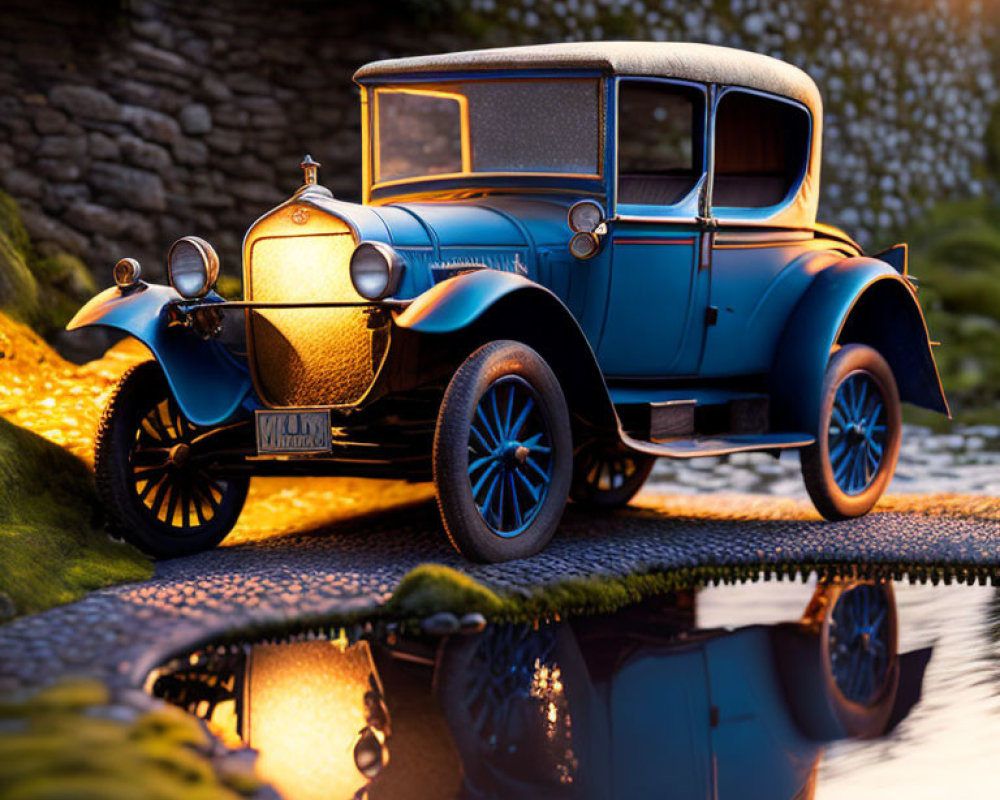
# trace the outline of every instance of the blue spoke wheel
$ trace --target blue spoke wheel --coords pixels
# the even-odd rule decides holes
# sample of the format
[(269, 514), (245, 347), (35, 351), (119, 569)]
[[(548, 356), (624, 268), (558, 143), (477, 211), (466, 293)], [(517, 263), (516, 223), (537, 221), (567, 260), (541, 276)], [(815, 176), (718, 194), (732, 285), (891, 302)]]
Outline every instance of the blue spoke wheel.
[(900, 678), (900, 667), (897, 645), (897, 616), (894, 592), (890, 582), (838, 579), (818, 584), (799, 624), (778, 626), (773, 629), (776, 663), (780, 680), (789, 701), (788, 708), (802, 733), (815, 741), (828, 742), (844, 738), (865, 738), (879, 736), (885, 732), (897, 702)]
[(501, 378), (490, 385), (478, 403), (470, 428), (468, 447), (468, 474), (475, 504), (485, 522), (500, 537), (515, 537), (528, 528), (543, 505), (552, 479), (552, 438), (536, 392), (530, 384), (518, 375), (509, 375)]
[(898, 391), (892, 370), (879, 353), (866, 345), (851, 344), (840, 348), (832, 356), (825, 375), (816, 443), (802, 451), (802, 468), (806, 487), (816, 507), (825, 518), (833, 520), (859, 516), (869, 511), (890, 483), (898, 456), (901, 431), (901, 415)]
[(841, 592), (834, 605), (827, 621), (829, 669), (839, 691), (850, 702), (867, 706), (880, 696), (885, 687), (893, 660), (894, 637), (893, 608), (887, 586), (862, 582)]
[(452, 543), (464, 554), (476, 560), (495, 561), (523, 557), (539, 550), (552, 537), (566, 502), (572, 470), (572, 444), (567, 407), (558, 381), (544, 360), (534, 350), (516, 342), (499, 341), (488, 344), (469, 357), (456, 372), (446, 392), (440, 409), (434, 444), (434, 475), (443, 523)]

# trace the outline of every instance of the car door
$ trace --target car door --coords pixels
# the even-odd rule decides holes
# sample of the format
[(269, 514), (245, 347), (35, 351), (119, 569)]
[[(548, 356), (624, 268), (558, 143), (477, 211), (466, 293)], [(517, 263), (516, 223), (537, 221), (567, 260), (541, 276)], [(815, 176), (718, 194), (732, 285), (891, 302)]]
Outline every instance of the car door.
[(597, 356), (604, 372), (609, 378), (659, 378), (696, 374), (704, 337), (708, 284), (707, 260), (702, 253), (702, 233), (698, 223), (699, 196), (705, 182), (705, 153), (706, 89), (695, 84), (658, 79), (620, 78), (617, 91), (616, 207), (610, 227), (612, 259), (607, 311)]
[(714, 160), (711, 215), (719, 226), (712, 247), (710, 301), (713, 323), (707, 331), (700, 373), (707, 378), (767, 373), (770, 368), (777, 343), (792, 309), (815, 275), (805, 254), (827, 246), (814, 241), (812, 233), (767, 226), (766, 221), (794, 201), (808, 165), (812, 132), (808, 110), (796, 102), (745, 89), (728, 88), (718, 94), (713, 126)]

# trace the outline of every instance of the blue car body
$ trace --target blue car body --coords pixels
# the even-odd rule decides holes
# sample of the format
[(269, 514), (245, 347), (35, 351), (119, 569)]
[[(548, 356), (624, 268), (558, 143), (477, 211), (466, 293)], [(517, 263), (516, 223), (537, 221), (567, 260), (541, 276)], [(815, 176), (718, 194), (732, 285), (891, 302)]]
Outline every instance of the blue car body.
[[(340, 202), (321, 186), (309, 184), (251, 226), (244, 244), (244, 300), (224, 303), (216, 295), (191, 301), (156, 285), (111, 289), (92, 300), (68, 326), (107, 325), (144, 341), (160, 363), (182, 412), (196, 425), (212, 427), (246, 420), (255, 408), (328, 408), (344, 433), (343, 454), (357, 438), (395, 445), (378, 459), (326, 458), (342, 472), (427, 475), (406, 465), (429, 460), (429, 453), (402, 447), (389, 421), (417, 417), (425, 388), (441, 387), (463, 358), (487, 340), (510, 339), (529, 344), (547, 360), (562, 383), (576, 430), (597, 431), (640, 453), (680, 457), (804, 446), (815, 441), (824, 372), (832, 350), (849, 343), (870, 344), (887, 358), (903, 401), (948, 414), (923, 315), (900, 248), (869, 258), (845, 233), (817, 223), (822, 108), (815, 86), (791, 75), (784, 95), (748, 67), (740, 86), (718, 80), (728, 54), (693, 52), (697, 69), (674, 70), (662, 59), (637, 70), (581, 52), (565, 66), (542, 55), (465, 61), (459, 56), (381, 62), (358, 71), (366, 132), (363, 203)], [(369, 141), (377, 92), (428, 94), (465, 82), (488, 81), (594, 81), (601, 96), (598, 174), (466, 173), (378, 183), (372, 162), (380, 145)], [(699, 103), (690, 190), (673, 203), (623, 202), (619, 165), (619, 101), (625, 86), (672, 86)], [(742, 104), (758, 99), (787, 106), (799, 121), (804, 153), (783, 197), (771, 205), (729, 206), (711, 202), (721, 188), (712, 153), (720, 105), (738, 93)], [(368, 241), (388, 244), (406, 264), (398, 288), (385, 300), (367, 301), (342, 286), (349, 247)], [(757, 423), (750, 426), (694, 428), (673, 437), (654, 437), (638, 408), (735, 408), (740, 402), (757, 403)], [(594, 256), (583, 260), (571, 254), (569, 212), (581, 199), (596, 202), (603, 213)], [(247, 330), (248, 345), (231, 347), (199, 331), (196, 316), (208, 305), (224, 313), (227, 325)], [(319, 344), (348, 355), (332, 366)], [(359, 376), (351, 389), (331, 390), (349, 373)], [(260, 466), (261, 471), (291, 469), (283, 462)]]

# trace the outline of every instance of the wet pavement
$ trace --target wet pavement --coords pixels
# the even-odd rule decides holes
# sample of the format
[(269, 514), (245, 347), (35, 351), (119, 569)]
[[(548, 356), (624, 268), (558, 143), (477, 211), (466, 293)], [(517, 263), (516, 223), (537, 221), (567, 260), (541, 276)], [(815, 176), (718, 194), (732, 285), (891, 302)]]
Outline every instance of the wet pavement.
[(530, 624), (495, 624), (478, 633), (446, 637), (363, 635), (208, 644), (157, 666), (146, 681), (148, 692), (197, 716), (230, 748), (255, 748), (258, 773), (290, 800), (342, 797), (399, 798), (593, 798), (597, 797), (842, 798), (977, 796), (993, 781), (1000, 729), (998, 594), (995, 588), (813, 580), (681, 589), (602, 615)]

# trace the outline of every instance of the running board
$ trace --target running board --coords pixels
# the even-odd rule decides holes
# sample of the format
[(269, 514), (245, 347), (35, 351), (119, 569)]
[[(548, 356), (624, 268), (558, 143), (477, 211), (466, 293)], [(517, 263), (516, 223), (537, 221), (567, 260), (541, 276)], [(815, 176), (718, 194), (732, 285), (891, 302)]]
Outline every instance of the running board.
[(806, 434), (792, 433), (743, 434), (723, 436), (710, 436), (675, 439), (664, 442), (651, 442), (634, 439), (622, 432), (622, 440), (629, 448), (654, 456), (684, 459), (711, 456), (716, 456), (745, 451), (770, 451), (805, 447), (815, 443), (815, 437)]

